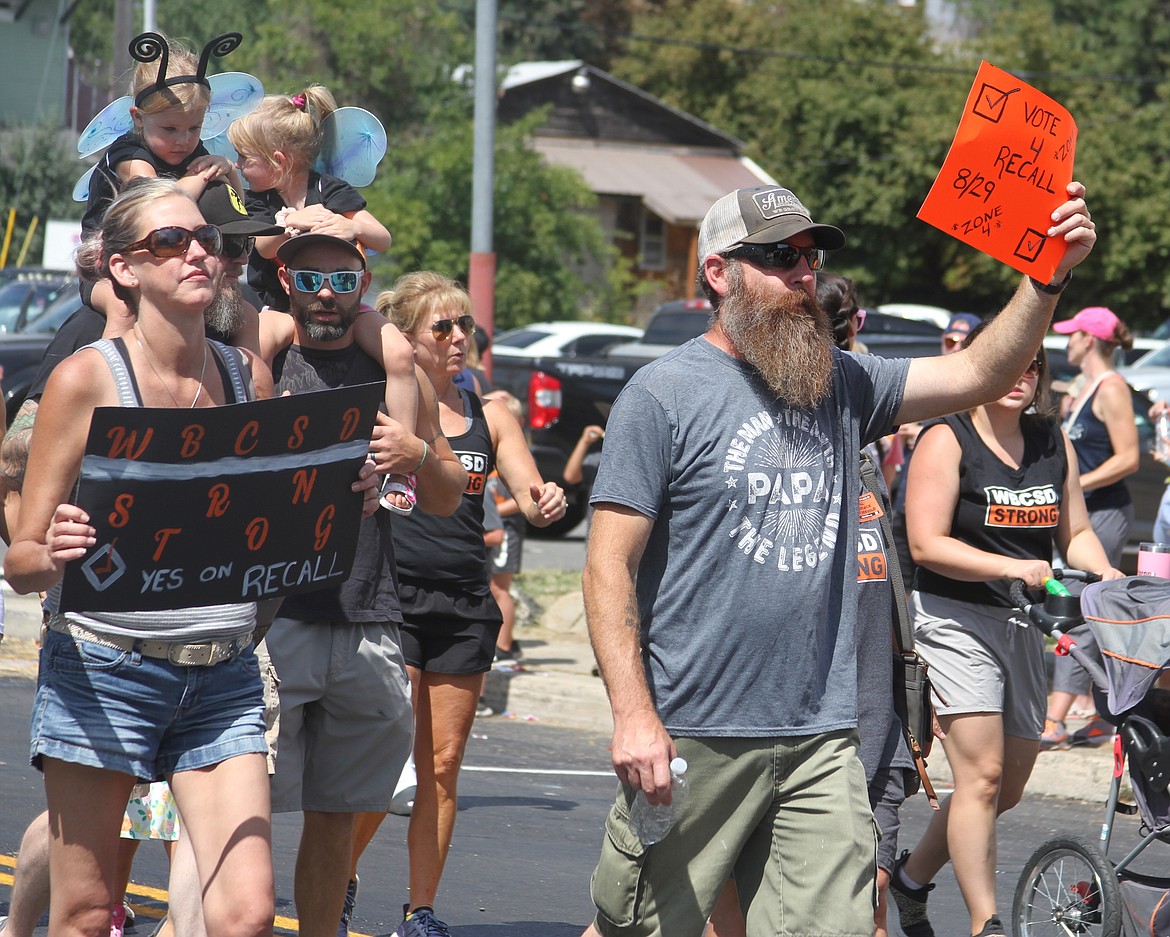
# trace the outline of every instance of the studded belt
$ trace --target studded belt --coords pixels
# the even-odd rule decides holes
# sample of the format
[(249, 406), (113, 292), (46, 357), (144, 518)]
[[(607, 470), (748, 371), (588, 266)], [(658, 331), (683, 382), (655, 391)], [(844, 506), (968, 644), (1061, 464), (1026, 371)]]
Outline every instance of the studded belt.
[(231, 658), (249, 646), (252, 640), (252, 633), (228, 640), (193, 643), (171, 642), (147, 640), (126, 636), (99, 633), (59, 615), (48, 618), (45, 628), (69, 636), (75, 640), (84, 641), (127, 652), (136, 652), (145, 657), (167, 660), (176, 666), (211, 666)]

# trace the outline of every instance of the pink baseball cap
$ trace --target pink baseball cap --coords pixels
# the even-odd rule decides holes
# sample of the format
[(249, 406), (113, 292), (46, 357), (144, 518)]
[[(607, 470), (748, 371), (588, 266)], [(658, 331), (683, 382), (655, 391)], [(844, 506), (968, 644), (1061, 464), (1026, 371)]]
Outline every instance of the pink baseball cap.
[(1116, 332), (1121, 323), (1118, 317), (1107, 307), (1096, 306), (1082, 309), (1069, 319), (1053, 324), (1052, 329), (1059, 334), (1069, 334), (1079, 331), (1085, 332), (1102, 341), (1112, 343), (1116, 342)]

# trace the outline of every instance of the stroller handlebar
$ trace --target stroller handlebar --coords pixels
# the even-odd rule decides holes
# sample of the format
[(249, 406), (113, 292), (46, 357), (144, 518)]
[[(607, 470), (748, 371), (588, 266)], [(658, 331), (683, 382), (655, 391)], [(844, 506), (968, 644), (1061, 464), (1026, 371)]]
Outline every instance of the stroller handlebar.
[[(1009, 595), (1014, 606), (1048, 635), (1058, 630), (1063, 633), (1083, 622), (1079, 596), (1046, 593), (1042, 600), (1033, 600), (1024, 581), (1016, 578), (1009, 586)], [(1093, 572), (1071, 569), (1056, 569), (1054, 573), (1054, 578), (1087, 583), (1099, 581), (1101, 577)]]

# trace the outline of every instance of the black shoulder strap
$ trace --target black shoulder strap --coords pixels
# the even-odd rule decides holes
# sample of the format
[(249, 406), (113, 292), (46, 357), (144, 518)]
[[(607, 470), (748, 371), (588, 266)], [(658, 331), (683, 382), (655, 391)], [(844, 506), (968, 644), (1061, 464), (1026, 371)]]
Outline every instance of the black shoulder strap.
[(878, 480), (876, 467), (868, 455), (862, 453), (860, 467), (862, 484), (878, 501), (882, 508), (880, 523), (886, 543), (886, 559), (889, 576), (894, 595), (895, 612), (898, 620), (898, 627), (895, 633), (899, 650), (904, 655), (915, 650), (908, 610), (907, 598), (889, 517), (889, 508), (885, 494)]
[[(889, 507), (885, 492), (877, 477), (877, 469), (867, 454), (861, 453), (860, 472), (863, 487), (873, 495), (881, 509), (879, 520), (886, 546), (887, 570), (893, 594), (895, 613), (899, 624), (893, 633), (898, 646), (897, 664), (903, 671), (912, 671), (925, 681), (925, 665), (915, 652), (906, 594), (889, 517)], [(908, 698), (901, 704), (895, 703), (903, 722), (903, 731), (925, 794), (933, 810), (940, 809), (939, 801), (927, 773), (926, 754), (912, 727), (906, 724), (907, 720), (904, 714), (910, 711), (909, 694), (916, 691), (907, 685), (909, 677), (897, 682), (895, 693), (904, 693)], [(927, 725), (933, 723), (933, 708), (926, 704), (930, 709)], [(930, 728), (924, 727), (922, 731), (929, 732)]]

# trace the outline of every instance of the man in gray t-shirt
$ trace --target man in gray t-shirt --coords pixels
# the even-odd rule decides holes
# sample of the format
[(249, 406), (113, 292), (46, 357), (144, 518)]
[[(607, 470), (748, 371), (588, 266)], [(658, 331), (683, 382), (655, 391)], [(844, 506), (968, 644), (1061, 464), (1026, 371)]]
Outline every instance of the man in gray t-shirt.
[[(1006, 393), (1032, 359), (1073, 267), (1087, 255), (1097, 237), (1077, 182), (1048, 233), (1068, 244), (1051, 284), (1025, 279), (979, 343), (951, 357), (895, 361), (840, 352), (814, 299), (817, 268), (846, 240), (836, 227), (815, 223), (793, 193), (774, 185), (732, 192), (716, 202), (699, 228), (699, 280), (714, 309), (711, 330), (640, 370), (615, 402), (591, 502), (595, 509), (583, 582), (589, 630), (615, 718), (611, 760), (622, 783), (591, 887), (598, 912), (592, 930), (605, 935), (698, 934), (727, 878), (734, 872), (750, 934), (868, 935), (871, 930), (875, 835), (856, 747), (857, 679), (854, 633), (857, 611), (858, 449), (902, 423), (968, 408)], [(629, 803), (639, 790), (653, 803), (665, 801), (671, 788), (670, 760), (678, 754), (688, 760), (686, 802), (662, 845), (643, 846), (628, 825)]]

